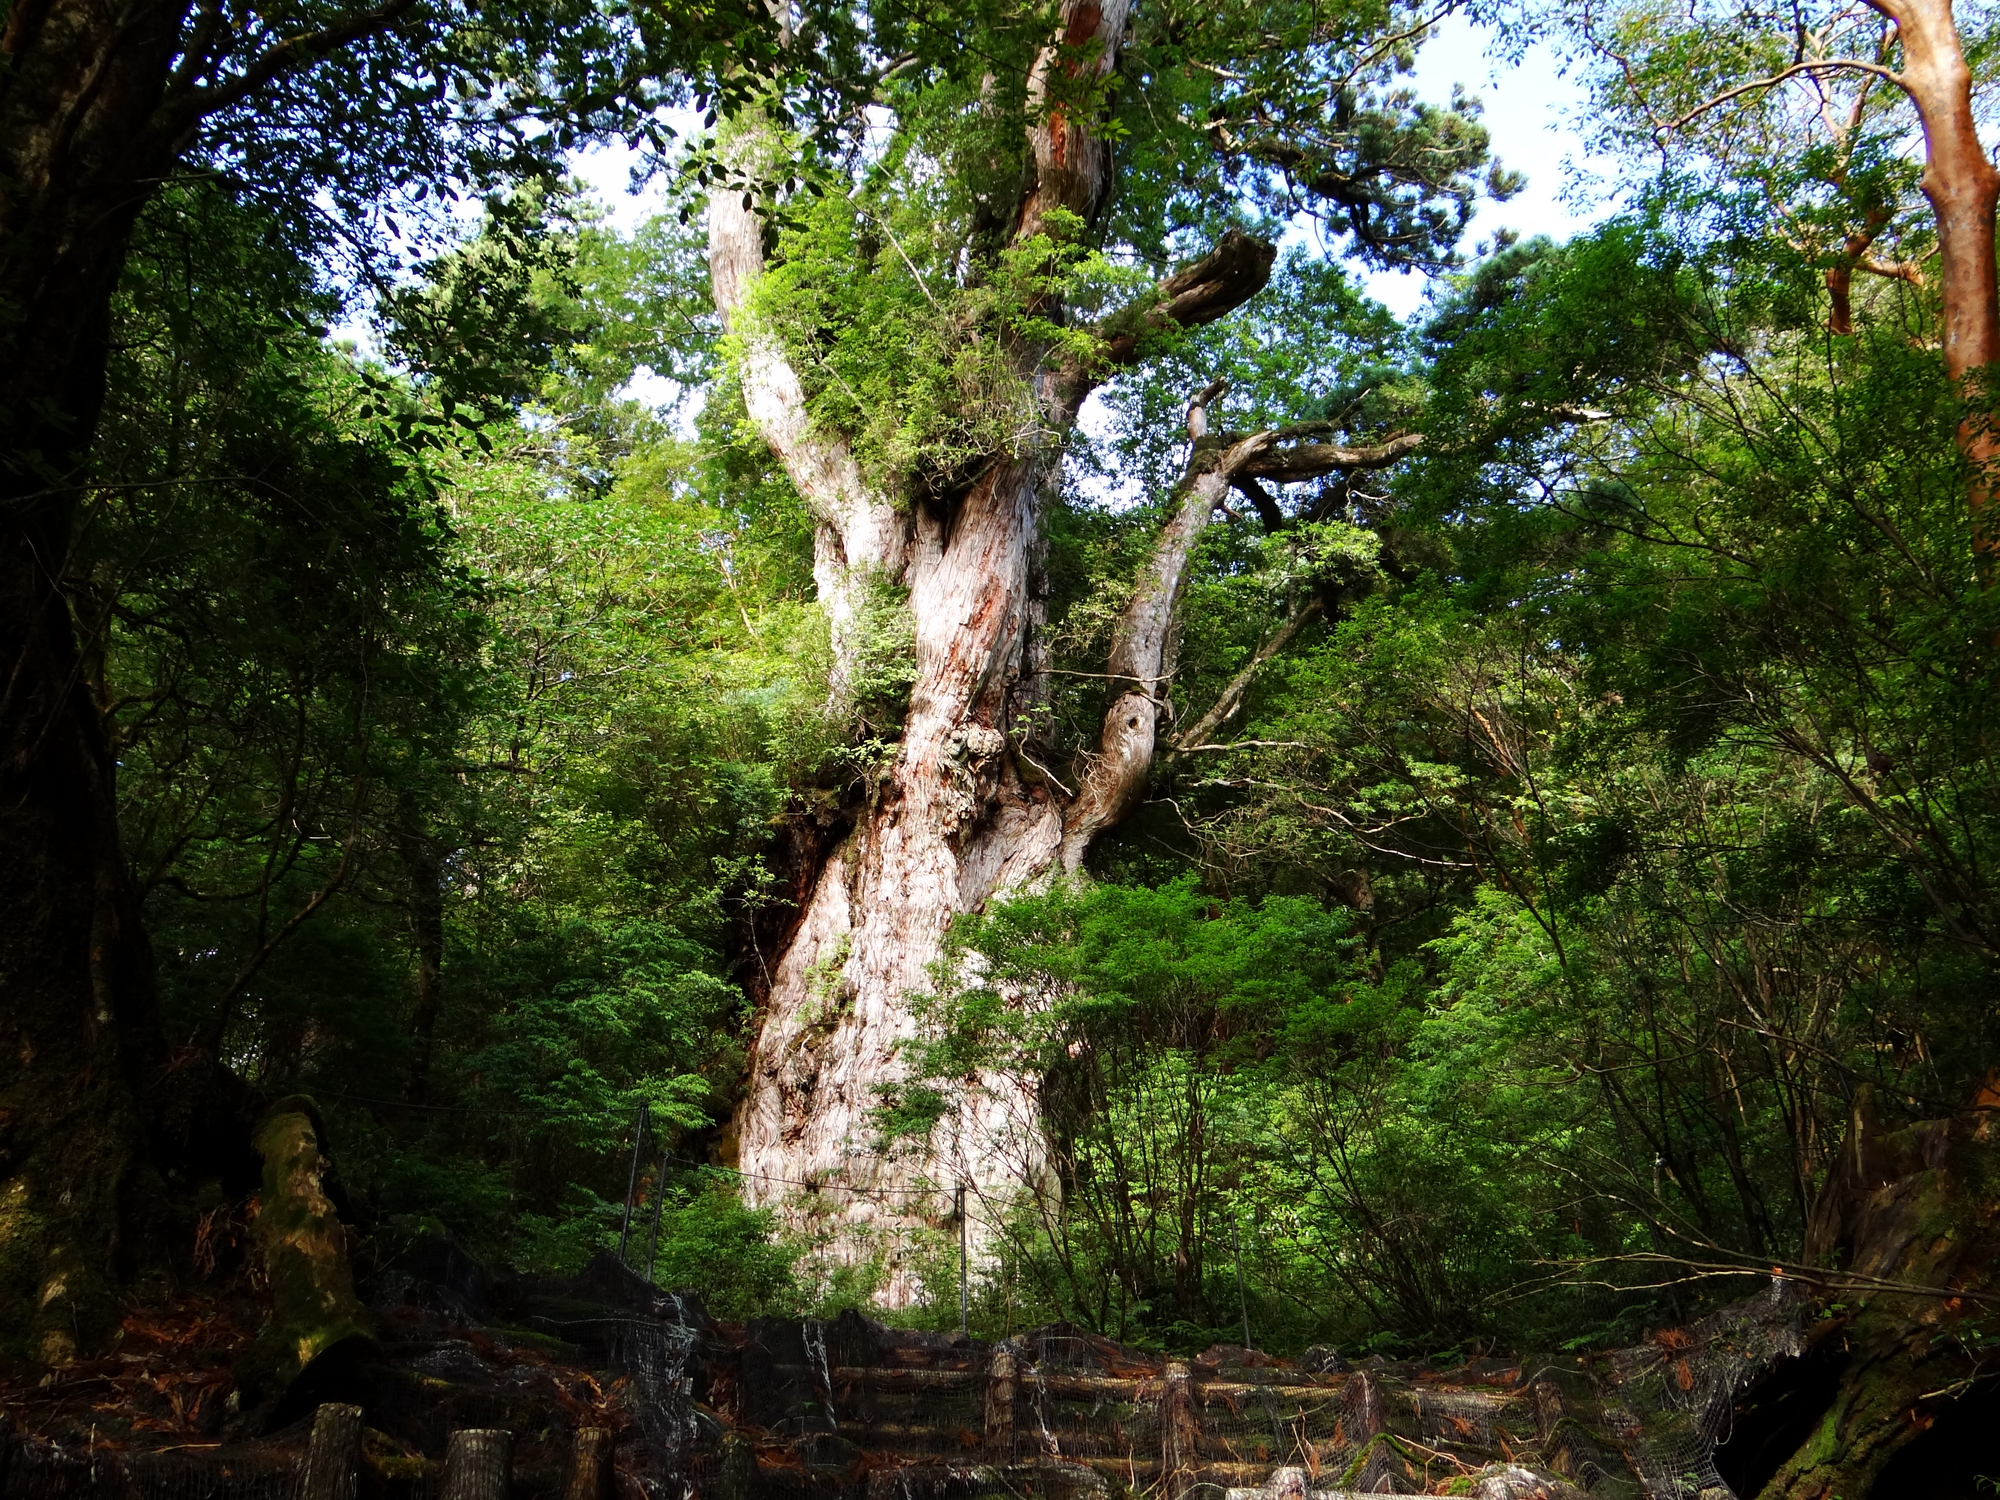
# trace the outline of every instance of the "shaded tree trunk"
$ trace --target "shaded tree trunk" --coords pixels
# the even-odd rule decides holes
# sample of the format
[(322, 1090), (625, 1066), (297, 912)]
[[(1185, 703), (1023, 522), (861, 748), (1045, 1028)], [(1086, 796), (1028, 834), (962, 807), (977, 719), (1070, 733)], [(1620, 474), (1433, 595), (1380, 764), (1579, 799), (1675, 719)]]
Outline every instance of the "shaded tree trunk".
[(130, 230), (151, 186), (169, 160), (142, 144), (164, 85), (177, 34), (174, 11), (46, 2), (15, 5), (0, 45), (0, 429), (0, 633), (6, 673), (0, 681), (0, 1304), (5, 1333), (42, 1358), (61, 1359), (101, 1333), (110, 1308), (104, 1292), (130, 1245), (119, 1234), (126, 1204), (148, 1173), (144, 1096), (163, 1059), (148, 950), (118, 841), (112, 749), (88, 687), (65, 585), (88, 450), (102, 400), (111, 302)]
[(397, 837), (398, 850), (409, 885), (409, 913), (416, 960), (410, 1023), (411, 1053), (403, 1097), (413, 1104), (426, 1101), (437, 1026), (442, 1002), (444, 937), (444, 867), (438, 840), (424, 829), (420, 812), (406, 803)]
[(1820, 1325), (1817, 1344), (1839, 1343), (1842, 1361), (1837, 1387), (1811, 1434), (1762, 1490), (1763, 1500), (1823, 1500), (1830, 1496), (1866, 1496), (1895, 1455), (1916, 1440), (1982, 1375), (1976, 1324), (1991, 1314), (1996, 1237), (1995, 1183), (2000, 1183), (2000, 1111), (1980, 1107), (1959, 1118), (1923, 1121), (1892, 1131), (1879, 1125), (1871, 1090), (1858, 1094), (1845, 1142), (1811, 1215), (1803, 1261), (1827, 1269), (1835, 1300), (1847, 1312)]
[(17, 0), (0, 23), (0, 1341), (53, 1360), (102, 1335), (113, 1312), (106, 1286), (162, 1246), (139, 1228), (156, 1222), (158, 1165), (186, 1167), (205, 1147), (194, 1118), (219, 1081), (206, 1067), (170, 1067), (158, 1019), (151, 958), (117, 833), (114, 753), (88, 684), (67, 585), (89, 455), (104, 396), (112, 302), (135, 221), (209, 113), (237, 104), (282, 74), (388, 25), (409, 0), (398, 0), (272, 47), (226, 83), (198, 86), (235, 38), (219, 13), (181, 0)]

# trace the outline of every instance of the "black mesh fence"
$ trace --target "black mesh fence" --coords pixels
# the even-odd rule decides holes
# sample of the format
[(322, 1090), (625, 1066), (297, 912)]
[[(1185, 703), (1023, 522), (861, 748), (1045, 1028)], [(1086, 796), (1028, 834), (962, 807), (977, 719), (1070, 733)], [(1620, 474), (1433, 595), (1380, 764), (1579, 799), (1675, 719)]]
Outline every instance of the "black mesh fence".
[(271, 1443), (229, 1452), (205, 1451), (113, 1452), (86, 1445), (76, 1448), (17, 1439), (7, 1442), (4, 1461), (0, 1461), (0, 1493), (12, 1500), (82, 1500), (86, 1497), (126, 1500), (297, 1500), (303, 1466), (304, 1433), (293, 1443)]
[(143, 1500), (556, 1500), (1100, 1500), (1338, 1500), (1347, 1495), (1475, 1493), (1484, 1475), (1543, 1475), (1551, 1493), (1628, 1500), (1729, 1500), (1714, 1458), (1738, 1401), (1760, 1376), (1802, 1348), (1803, 1299), (1782, 1283), (1701, 1323), (1589, 1361), (1487, 1362), (1448, 1373), (1375, 1361), (1352, 1370), (1330, 1358), (1304, 1369), (1238, 1349), (1177, 1361), (1058, 1324), (997, 1343), (889, 1328), (859, 1316), (717, 1324), (688, 1299), (636, 1292), (600, 1315), (539, 1318), (545, 1334), (601, 1373), (623, 1416), (598, 1481), (577, 1477), (595, 1417), (562, 1396), (562, 1381), (544, 1365), (508, 1361), (497, 1336), (445, 1337), (394, 1353), (402, 1378), (382, 1385), (364, 1419), (427, 1457), (384, 1463), (356, 1452), (349, 1484), (306, 1483), (312, 1419), (240, 1447), (117, 1453), (10, 1438), (0, 1489), (11, 1500), (114, 1496)]

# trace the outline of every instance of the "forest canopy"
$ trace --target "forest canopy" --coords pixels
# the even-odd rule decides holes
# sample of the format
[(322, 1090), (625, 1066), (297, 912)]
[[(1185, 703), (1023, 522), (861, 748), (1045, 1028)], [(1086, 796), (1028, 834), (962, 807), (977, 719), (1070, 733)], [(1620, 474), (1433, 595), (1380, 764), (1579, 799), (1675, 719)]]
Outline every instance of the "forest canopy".
[[(160, 166), (95, 269), (44, 256), (90, 350), (10, 393), (10, 533), (5, 1018), (21, 1041), (0, 1092), (1, 1264), (10, 1352), (55, 1361), (101, 1337), (113, 1289), (182, 1274), (196, 1226), (246, 1225), (248, 1121), (287, 1095), (315, 1101), (365, 1265), (440, 1239), (499, 1274), (572, 1273), (607, 1249), (728, 1318), (860, 1306), (922, 1326), (956, 1327), (963, 1234), (975, 1333), (1059, 1320), (1152, 1348), (1338, 1345), (1351, 1355), (1628, 1345), (1789, 1275), (1846, 1312), (1863, 1256), (1833, 1229), (1845, 1150), (1998, 1103), (2000, 916), (1993, 544), (1994, 196), (1990, 16), (1926, 3), (1794, 12), (1625, 4), (1480, 12), (1548, 38), (1584, 77), (1620, 210), (1570, 240), (1471, 237), (1474, 208), (1519, 190), (1469, 95), (1424, 99), (1409, 69), (1442, 11), (1273, 3), (747, 9), (303, 7), (312, 57), (278, 56), (289, 19), (196, 6), (151, 61)], [(16, 193), (4, 320), (24, 371), (53, 346), (24, 284), (51, 197), (26, 64), (0, 86)], [(1874, 1265), (1991, 1307), (1975, 1171), (1925, 1261)], [(662, 208), (626, 230), (572, 177), (569, 151), (628, 141)], [(1428, 274), (1426, 304), (1400, 319), (1367, 293), (1373, 268)], [(1989, 1336), (1958, 1334), (1973, 1381)]]

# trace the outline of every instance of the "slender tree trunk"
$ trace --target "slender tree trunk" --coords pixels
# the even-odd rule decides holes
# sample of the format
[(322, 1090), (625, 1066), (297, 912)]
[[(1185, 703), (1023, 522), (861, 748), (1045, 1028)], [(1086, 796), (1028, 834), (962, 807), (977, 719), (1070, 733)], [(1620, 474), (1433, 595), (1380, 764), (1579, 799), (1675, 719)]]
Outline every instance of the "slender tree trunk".
[(1921, 185), (1933, 208), (1938, 229), (1944, 321), (1943, 350), (1947, 369), (1970, 409), (1957, 430), (1957, 444), (1969, 470), (1967, 494), (1976, 559), (1989, 583), (2000, 542), (2000, 524), (1992, 514), (2000, 455), (2000, 433), (1995, 424), (1994, 366), (2000, 359), (2000, 287), (1996, 283), (1995, 227), (2000, 175), (1981, 144), (1971, 98), (1971, 77), (1949, 0), (1869, 0), (1876, 10), (1895, 23), (1904, 55), (1899, 80), (1916, 105), (1923, 127), (1928, 157)]
[(411, 1103), (424, 1103), (429, 1085), (436, 1029), (442, 1003), (444, 932), (444, 873), (439, 842), (424, 829), (421, 813), (405, 800), (396, 842), (409, 886), (410, 923), (416, 950), (416, 965), (410, 1023), (411, 1055), (403, 1096)]

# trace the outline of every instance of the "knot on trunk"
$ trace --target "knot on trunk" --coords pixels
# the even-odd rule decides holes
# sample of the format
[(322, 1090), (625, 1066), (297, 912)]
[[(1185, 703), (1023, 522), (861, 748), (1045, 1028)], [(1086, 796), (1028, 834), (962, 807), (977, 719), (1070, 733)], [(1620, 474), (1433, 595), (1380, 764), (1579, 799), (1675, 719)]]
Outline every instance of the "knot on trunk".
[(1007, 743), (1004, 733), (976, 722), (959, 726), (947, 736), (942, 747), (937, 815), (939, 827), (948, 836), (976, 824), (987, 801), (997, 791), (1000, 757)]

